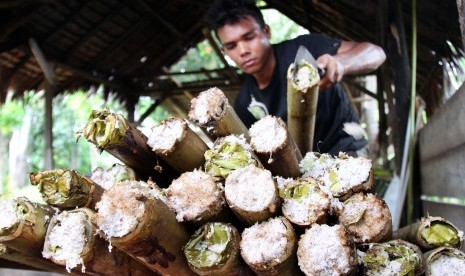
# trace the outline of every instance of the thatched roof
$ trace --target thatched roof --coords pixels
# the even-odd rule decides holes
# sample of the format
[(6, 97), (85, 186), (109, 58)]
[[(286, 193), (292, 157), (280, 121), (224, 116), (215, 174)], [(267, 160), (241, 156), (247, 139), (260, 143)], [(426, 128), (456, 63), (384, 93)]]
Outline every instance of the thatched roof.
[[(145, 0), (128, 1), (120, 0), (6, 0), (0, 2), (0, 69), (0, 105), (5, 99), (8, 89), (14, 90), (16, 96), (21, 96), (24, 91), (41, 89), (45, 82), (45, 76), (30, 48), (36, 43), (48, 61), (54, 66), (57, 92), (103, 83), (107, 92), (114, 91), (123, 99), (134, 99), (142, 95), (169, 96), (186, 91), (196, 93), (213, 85), (236, 91), (240, 82), (235, 70), (228, 67), (215, 71), (210, 80), (194, 83), (182, 84), (182, 89), (169, 79), (158, 77), (166, 74), (165, 69), (180, 59), (188, 49), (207, 37), (203, 23), (203, 16), (211, 0), (173, 0), (167, 1)], [(336, 1), (268, 0), (268, 7), (275, 8), (311, 31), (324, 33), (347, 40), (370, 41), (388, 47), (390, 39), (402, 46), (404, 37), (401, 29), (393, 27), (395, 1), (379, 0)], [(446, 40), (461, 46), (461, 41), (456, 0), (434, 1), (418, 1), (418, 88), (422, 94), (439, 66), (440, 58), (451, 55)], [(411, 23), (411, 1), (400, 1), (408, 51), (410, 51)], [(391, 69), (396, 67), (388, 60), (386, 66)]]

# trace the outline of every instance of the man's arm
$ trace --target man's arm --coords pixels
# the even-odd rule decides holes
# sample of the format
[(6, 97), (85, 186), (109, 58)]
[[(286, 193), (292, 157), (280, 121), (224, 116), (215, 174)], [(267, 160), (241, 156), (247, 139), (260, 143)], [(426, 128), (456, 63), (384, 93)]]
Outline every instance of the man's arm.
[(322, 55), (317, 60), (318, 67), (325, 69), (326, 73), (324, 77), (320, 81), (319, 85), (321, 89), (327, 88), (339, 82), (344, 75), (351, 75), (368, 73), (377, 69), (385, 60), (386, 56), (382, 48), (374, 44), (367, 42), (361, 42), (361, 43), (349, 41), (342, 41), (336, 55), (332, 56), (328, 54)]

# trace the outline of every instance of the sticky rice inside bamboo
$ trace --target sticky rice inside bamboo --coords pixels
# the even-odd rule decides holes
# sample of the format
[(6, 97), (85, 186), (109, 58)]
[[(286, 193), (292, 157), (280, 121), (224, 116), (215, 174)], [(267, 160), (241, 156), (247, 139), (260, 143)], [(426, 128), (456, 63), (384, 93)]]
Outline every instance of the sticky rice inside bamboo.
[(267, 263), (273, 260), (278, 259), (282, 256), (286, 248), (290, 246), (288, 243), (290, 243), (289, 237), (287, 235), (287, 229), (281, 218), (274, 218), (267, 221), (256, 224), (244, 230), (242, 234), (241, 244), (241, 253), (244, 258), (250, 264), (262, 264)]
[(349, 273), (353, 268), (355, 261), (351, 247), (347, 243), (343, 227), (339, 225), (332, 226), (313, 224), (311, 228), (307, 229), (304, 235), (302, 235), (298, 245), (298, 249), (297, 253), (299, 266), (304, 273), (308, 275), (337, 275)]
[(95, 221), (99, 228), (108, 238), (113, 237), (122, 237), (134, 230), (137, 227), (139, 220), (145, 212), (145, 204), (137, 198), (144, 196), (147, 198), (153, 197), (152, 196), (149, 188), (144, 186), (138, 182), (131, 181), (127, 181), (111, 188), (103, 193), (101, 201), (96, 204), (96, 208), (98, 212), (95, 218)]
[(57, 261), (66, 261), (66, 268), (68, 272), (79, 265), (82, 265), (82, 271), (85, 271), (84, 263), (81, 257), (86, 241), (86, 229), (85, 227), (87, 220), (85, 213), (81, 212), (75, 212), (69, 213), (65, 211), (58, 215), (57, 221), (50, 233), (48, 237), (48, 248), (44, 248), (42, 253), (43, 257), (49, 259), (53, 258)]
[(163, 153), (171, 151), (176, 143), (182, 139), (185, 128), (185, 124), (182, 120), (178, 119), (171, 119), (165, 121), (159, 125), (153, 128), (147, 143), (155, 152), (159, 153)]
[(214, 121), (221, 117), (224, 113), (225, 107), (228, 103), (228, 100), (222, 91), (215, 87), (214, 87), (200, 93), (196, 98), (192, 99), (191, 104), (191, 108), (189, 114), (189, 118), (194, 121), (201, 125), (205, 125)]
[(232, 207), (236, 207), (249, 212), (259, 212), (265, 209), (272, 203), (273, 203), (277, 193), (276, 187), (270, 172), (267, 170), (261, 169), (251, 165), (237, 170), (230, 173), (225, 182), (225, 195), (228, 200), (228, 203), (233, 205)]
[(7, 234), (4, 232), (8, 232), (13, 227), (17, 224), (18, 224), (20, 220), (17, 216), (17, 214), (14, 208), (14, 202), (11, 200), (4, 200), (0, 202), (0, 207), (2, 218), (1, 220), (0, 218), (0, 234)]
[(272, 152), (286, 144), (285, 143), (287, 138), (287, 131), (283, 126), (279, 124), (276, 117), (270, 116), (266, 116), (252, 125), (249, 132), (251, 139), (251, 146), (258, 152)]
[(183, 173), (178, 179), (174, 180), (170, 186), (166, 189), (165, 194), (169, 203), (168, 205), (176, 211), (176, 219), (181, 222), (184, 221), (195, 221), (203, 219), (205, 215), (209, 213), (210, 216), (219, 214), (225, 204), (221, 189), (211, 176), (201, 171), (195, 170), (196, 171)]
[(432, 276), (453, 275), (462, 275), (465, 271), (465, 259), (458, 256), (453, 255), (449, 254), (439, 254), (439, 256), (434, 258), (430, 263), (430, 272)]
[(105, 190), (107, 190), (116, 184), (124, 181), (131, 180), (135, 180), (135, 172), (130, 168), (124, 165), (120, 164), (114, 164), (112, 167), (106, 170), (100, 167), (94, 169), (91, 176), (91, 180), (98, 184)]
[(327, 154), (321, 154), (313, 152), (308, 152), (299, 164), (303, 177), (307, 177), (309, 176), (318, 179), (322, 177), (326, 174), (326, 170), (332, 166), (334, 159), (331, 155)]

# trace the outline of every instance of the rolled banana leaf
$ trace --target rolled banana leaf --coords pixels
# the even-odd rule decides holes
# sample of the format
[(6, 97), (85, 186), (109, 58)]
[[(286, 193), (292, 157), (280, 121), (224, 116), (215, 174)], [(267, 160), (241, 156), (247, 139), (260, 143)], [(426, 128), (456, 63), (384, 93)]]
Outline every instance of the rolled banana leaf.
[(393, 233), (393, 237), (397, 239), (403, 239), (416, 244), (424, 250), (430, 250), (434, 248), (445, 246), (461, 249), (463, 245), (463, 232), (456, 227), (453, 223), (441, 217), (427, 216), (426, 217), (422, 217), (420, 221), (397, 230)]
[(204, 153), (208, 150), (208, 147), (204, 141), (192, 130), (188, 126), (186, 122), (178, 118), (171, 118), (164, 121), (159, 125), (153, 128), (147, 142), (148, 144), (156, 154), (166, 161), (170, 166), (180, 173), (182, 173), (196, 169), (202, 168), (205, 163)]
[(352, 235), (355, 243), (372, 243), (390, 240), (392, 236), (392, 220), (391, 213), (386, 203), (381, 199), (372, 194), (357, 193), (353, 195), (342, 204), (343, 206), (342, 210), (336, 212), (338, 217), (339, 223), (345, 226)]
[(298, 275), (302, 274), (298, 268), (296, 255), (297, 245), (296, 236), (292, 225), (285, 217), (280, 217), (272, 218), (264, 222), (258, 223), (244, 230), (242, 234), (241, 245), (241, 255), (244, 260), (257, 275)]
[(80, 271), (84, 273), (107, 275), (147, 275), (151, 274), (151, 270), (147, 268), (118, 249), (108, 250), (109, 246), (107, 242), (97, 236), (97, 228), (90, 222), (96, 213), (86, 207), (69, 211), (64, 211), (54, 216), (49, 224), (42, 254), (45, 258), (50, 260), (59, 265), (65, 266), (68, 272), (75, 271)]
[(27, 255), (34, 256), (41, 256), (41, 251), (43, 246), (48, 224), (52, 216), (55, 211), (51, 207), (29, 201), (26, 197), (21, 197), (13, 200), (8, 200), (0, 202), (0, 210), (2, 219), (0, 221), (0, 242), (9, 248)]
[(229, 103), (228, 99), (223, 92), (218, 88), (214, 87), (200, 93), (197, 97), (192, 99), (190, 110), (188, 116), (190, 120), (206, 131), (208, 135), (213, 141), (217, 138), (227, 136), (232, 134), (243, 135), (248, 141), (249, 137), (248, 130)]
[(325, 223), (330, 207), (330, 199), (324, 192), (320, 190), (318, 181), (310, 177), (306, 178), (301, 178), (285, 183), (283, 188), (279, 189), (279, 196), (283, 199), (282, 210), (284, 216), (294, 224), (301, 226), (308, 226), (314, 223)]
[(221, 179), (225, 179), (231, 171), (251, 165), (263, 167), (258, 158), (253, 153), (251, 148), (243, 136), (230, 135), (216, 140), (212, 149), (205, 152), (205, 157), (206, 161), (205, 166), (205, 171), (211, 175)]
[(45, 171), (37, 173), (30, 173), (29, 177), (32, 185), (37, 185), (42, 196), (45, 202), (50, 205), (62, 209), (67, 209), (83, 207), (87, 207), (94, 208), (97, 201), (99, 201), (103, 192), (103, 188), (87, 177), (80, 174), (76, 171), (67, 169), (69, 170), (57, 170)]
[(199, 275), (252, 275), (252, 273), (240, 258), (240, 234), (233, 225), (225, 223), (213, 222), (205, 224), (194, 233), (189, 241), (184, 247), (184, 251), (188, 264), (195, 273)]
[(359, 251), (359, 259), (361, 259), (363, 269), (363, 275), (421, 275), (424, 273), (425, 269), (424, 259), (421, 251), (418, 246), (403, 240), (394, 240), (384, 243), (374, 243), (365, 245), (366, 251)]
[[(287, 106), (288, 114), (287, 121), (290, 135), (292, 136), (296, 143), (302, 154), (312, 151), (318, 98), (319, 89), (318, 87), (318, 83), (320, 79), (316, 68), (307, 62), (302, 62), (298, 68), (294, 68), (294, 64), (291, 64), (287, 73)], [(293, 74), (293, 70), (297, 70), (297, 76), (294, 80)]]
[(286, 125), (283, 120), (278, 117), (270, 116), (266, 116), (252, 125), (249, 131), (251, 139), (250, 140), (250, 145), (259, 158), (264, 167), (270, 171), (274, 175), (284, 177), (296, 177), (300, 176), (299, 162), (301, 161), (302, 157), (300, 151), (289, 133)]
[(426, 268), (425, 275), (429, 276), (452, 275), (463, 275), (465, 271), (465, 253), (455, 248), (449, 247), (440, 247), (429, 251), (424, 254), (426, 264)]
[(152, 190), (145, 182), (128, 181), (119, 184), (104, 192), (102, 199), (97, 205), (98, 211), (92, 222), (98, 227), (100, 234), (114, 246), (135, 258), (156, 273), (163, 275), (194, 275), (188, 265), (182, 249), (190, 237), (184, 226), (177, 221), (175, 213), (157, 195), (157, 191)]
[(147, 144), (148, 139), (143, 133), (133, 126), (121, 115), (105, 110), (99, 111), (93, 110), (85, 126), (76, 133), (78, 139), (83, 136), (91, 143), (95, 145), (99, 151), (106, 151), (133, 169), (146, 180), (150, 177), (160, 186), (165, 187), (175, 178), (180, 175), (162, 159), (157, 156)]

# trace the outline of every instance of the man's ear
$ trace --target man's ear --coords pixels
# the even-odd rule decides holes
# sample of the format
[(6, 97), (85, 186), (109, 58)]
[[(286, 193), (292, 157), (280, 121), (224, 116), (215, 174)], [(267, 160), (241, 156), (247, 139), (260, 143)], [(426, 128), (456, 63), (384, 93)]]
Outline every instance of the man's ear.
[(271, 37), (271, 30), (268, 24), (265, 24), (264, 29), (263, 27), (263, 31), (268, 39), (272, 38)]

